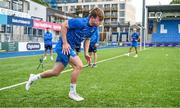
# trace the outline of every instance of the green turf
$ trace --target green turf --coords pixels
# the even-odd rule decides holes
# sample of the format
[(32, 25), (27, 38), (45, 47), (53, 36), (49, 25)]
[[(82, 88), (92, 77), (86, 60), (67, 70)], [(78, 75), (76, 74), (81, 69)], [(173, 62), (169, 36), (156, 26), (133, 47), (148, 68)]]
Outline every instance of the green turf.
[[(47, 79), (43, 79), (38, 81), (34, 83), (29, 92), (26, 92), (23, 85), (13, 88), (1, 91), (0, 92), (0, 107), (67, 107), (169, 107), (180, 107), (180, 48), (166, 48), (153, 48), (140, 52), (138, 58), (134, 58), (132, 54), (130, 57), (125, 56), (101, 63), (97, 64), (97, 68), (84, 68), (78, 80), (77, 90), (79, 94), (83, 96), (86, 99), (82, 102), (76, 102), (69, 99), (67, 95), (68, 95), (70, 79), (70, 72), (65, 73), (57, 77)], [(4, 59), (0, 59), (0, 88), (11, 85), (26, 81), (28, 78), (30, 73), (38, 73), (42, 70), (37, 71), (36, 68), (38, 64), (38, 58), (41, 56), (34, 56), (30, 57), (23, 57)], [(113, 48), (111, 49), (106, 49), (98, 51), (99, 60), (101, 60), (117, 56), (125, 53), (129, 50), (126, 48)], [(49, 60), (45, 62), (46, 69), (50, 69), (54, 64)]]

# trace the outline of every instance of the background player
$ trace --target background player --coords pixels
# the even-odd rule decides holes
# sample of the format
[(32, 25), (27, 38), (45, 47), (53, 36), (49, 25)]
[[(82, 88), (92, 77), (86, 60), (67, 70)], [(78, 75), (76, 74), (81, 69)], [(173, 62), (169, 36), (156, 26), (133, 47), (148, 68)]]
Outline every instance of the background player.
[(138, 33), (136, 28), (133, 29), (133, 34), (131, 36), (131, 46), (129, 50), (129, 53), (127, 55), (129, 56), (133, 47), (135, 48), (135, 53), (136, 53), (134, 57), (138, 57), (138, 51), (137, 50), (139, 38), (139, 33)]

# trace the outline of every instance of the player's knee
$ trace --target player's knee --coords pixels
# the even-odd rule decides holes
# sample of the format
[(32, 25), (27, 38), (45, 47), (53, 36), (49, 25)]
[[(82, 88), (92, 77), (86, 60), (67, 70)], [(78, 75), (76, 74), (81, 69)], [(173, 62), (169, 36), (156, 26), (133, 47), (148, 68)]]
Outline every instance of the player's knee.
[(82, 71), (83, 65), (84, 64), (78, 64), (80, 65), (76, 65), (75, 68), (75, 69), (80, 71), (81, 69)]

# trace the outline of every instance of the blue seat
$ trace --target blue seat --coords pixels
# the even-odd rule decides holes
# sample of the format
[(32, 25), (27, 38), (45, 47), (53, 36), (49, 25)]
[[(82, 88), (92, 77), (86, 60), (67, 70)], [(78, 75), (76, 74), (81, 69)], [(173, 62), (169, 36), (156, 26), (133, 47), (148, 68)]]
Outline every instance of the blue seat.
[(162, 43), (166, 42), (164, 43), (169, 42), (167, 43), (171, 42), (170, 43), (176, 42), (180, 42), (180, 33), (179, 35), (175, 34), (163, 34), (157, 33), (153, 33), (152, 36), (152, 42), (158, 43)]

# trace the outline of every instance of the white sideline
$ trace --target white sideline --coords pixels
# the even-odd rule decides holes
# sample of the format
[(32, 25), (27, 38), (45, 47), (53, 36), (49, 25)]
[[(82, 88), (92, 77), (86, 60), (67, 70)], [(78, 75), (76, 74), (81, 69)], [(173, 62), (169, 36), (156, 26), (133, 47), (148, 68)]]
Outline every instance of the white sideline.
[[(1, 88), (0, 87), (0, 91), (11, 88), (25, 84), (26, 84), (27, 81), (20, 83), (9, 86)], [(127, 53), (124, 54), (110, 58), (99, 61), (96, 63), (100, 63), (111, 60), (121, 57), (125, 56)], [(66, 70), (61, 73), (61, 74), (64, 73), (74, 70), (72, 68), (67, 70)], [(87, 67), (87, 64), (83, 66), (83, 67)], [(148, 48), (147, 48), (145, 49), (150, 49)]]

